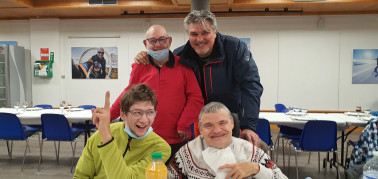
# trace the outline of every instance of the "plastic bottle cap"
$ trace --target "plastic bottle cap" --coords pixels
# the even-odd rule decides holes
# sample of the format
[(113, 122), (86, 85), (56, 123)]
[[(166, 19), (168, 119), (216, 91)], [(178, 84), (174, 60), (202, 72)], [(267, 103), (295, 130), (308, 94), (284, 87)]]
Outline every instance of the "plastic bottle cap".
[(152, 153), (152, 159), (162, 159), (162, 153)]

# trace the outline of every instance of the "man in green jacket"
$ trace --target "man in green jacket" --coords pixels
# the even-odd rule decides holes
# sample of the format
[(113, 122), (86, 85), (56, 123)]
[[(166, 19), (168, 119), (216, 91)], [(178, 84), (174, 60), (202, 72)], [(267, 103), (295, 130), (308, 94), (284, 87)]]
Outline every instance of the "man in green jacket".
[(106, 93), (104, 108), (91, 109), (93, 113), (92, 120), (98, 130), (89, 140), (85, 147), (76, 167), (74, 178), (137, 178), (145, 178), (145, 171), (151, 160), (151, 154), (157, 152), (163, 153), (163, 163), (169, 158), (171, 151), (170, 146), (163, 139), (153, 132), (151, 126), (156, 115), (157, 100), (153, 91), (145, 84), (138, 84), (133, 87), (124, 94), (121, 100), (121, 117), (124, 122), (114, 123), (110, 125), (110, 92)]

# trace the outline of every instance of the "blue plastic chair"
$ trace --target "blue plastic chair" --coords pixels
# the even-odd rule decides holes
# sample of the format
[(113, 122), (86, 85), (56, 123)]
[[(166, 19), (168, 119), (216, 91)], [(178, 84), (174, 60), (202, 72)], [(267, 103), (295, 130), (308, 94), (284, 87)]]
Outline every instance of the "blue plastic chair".
[(36, 105), (33, 107), (38, 107), (44, 109), (53, 109), (52, 105), (44, 104), (39, 104), (41, 105)]
[[(35, 130), (39, 131), (43, 128), (42, 127), (41, 125), (26, 125), (25, 128), (25, 130), (30, 131), (35, 131)], [(53, 109), (52, 105), (45, 104), (42, 104), (38, 105), (34, 105), (34, 107), (36, 107), (44, 109)]]
[[(84, 131), (83, 129), (79, 129), (71, 128), (67, 119), (64, 115), (58, 114), (42, 114), (41, 116), (42, 130), (42, 141), (40, 147), (40, 158), (38, 168), (38, 172), (40, 169), (40, 164), (42, 160), (42, 156), (43, 144), (44, 140), (49, 141), (54, 141), (55, 150), (57, 162), (59, 162), (60, 141), (67, 141), (71, 142), (71, 147), (73, 152), (72, 161), (71, 173), (72, 173), (75, 155), (76, 145), (78, 136), (85, 132)], [(57, 149), (55, 141), (58, 141), (58, 149)], [(72, 142), (74, 142), (74, 147), (72, 146)]]
[(96, 109), (96, 106), (94, 105), (81, 105), (77, 107), (79, 108), (83, 108), (85, 110), (91, 110), (92, 108)]
[(279, 112), (284, 113), (288, 111), (288, 110), (285, 105), (281, 104), (282, 103), (279, 103), (275, 104), (276, 113), (277, 112)]
[[(80, 129), (86, 130), (86, 124), (84, 123), (72, 123), (72, 127)], [(81, 105), (77, 107), (79, 108), (83, 108), (85, 110), (89, 110), (98, 108), (94, 105)], [(90, 136), (90, 131), (95, 131), (97, 129), (95, 125), (93, 124), (89, 124), (89, 129), (88, 133), (84, 134), (89, 138)]]
[(270, 151), (269, 154), (273, 161), (273, 156), (274, 146), (272, 140), (271, 132), (270, 128), (270, 124), (268, 120), (260, 118), (258, 120), (258, 124), (256, 128), (256, 133), (260, 138), (262, 140), (270, 147)]
[[(302, 130), (300, 129), (295, 128), (287, 126), (281, 125), (277, 126), (280, 127), (280, 130), (275, 143), (274, 145), (277, 147), (277, 151), (279, 148), (280, 143), (280, 139), (282, 139), (282, 143), (283, 161), (283, 166), (285, 169), (285, 139), (289, 141), (288, 142), (291, 140), (296, 140), (300, 139), (301, 133), (302, 135)], [(279, 104), (275, 104), (275, 106), (276, 112), (283, 113), (287, 112), (288, 110), (284, 104), (277, 103)], [(276, 164), (278, 161), (278, 151), (276, 153)], [(310, 155), (309, 158), (310, 160)]]
[[(25, 131), (19, 119), (15, 114), (7, 113), (0, 113), (0, 139), (5, 140), (6, 140), (7, 144), (8, 154), (12, 160), (13, 141), (16, 140), (24, 140), (26, 143), (21, 171), (23, 171), (24, 163), (26, 155), (27, 148), (29, 148), (29, 152), (30, 152), (29, 143), (28, 141), (29, 137), (36, 133), (38, 131)], [(11, 145), (9, 148), (9, 145), (8, 141), (11, 141)]]
[[(298, 179), (297, 153), (300, 151), (313, 151), (318, 152), (318, 170), (320, 173), (320, 152), (334, 152), (336, 157), (337, 171), (337, 178), (339, 178), (339, 169), (337, 149), (337, 126), (336, 122), (332, 121), (327, 121), (311, 120), (306, 123), (303, 130), (300, 140), (294, 140), (290, 143), (294, 146), (295, 150), (296, 169), (297, 179)], [(289, 167), (290, 165), (290, 158), (289, 160)]]

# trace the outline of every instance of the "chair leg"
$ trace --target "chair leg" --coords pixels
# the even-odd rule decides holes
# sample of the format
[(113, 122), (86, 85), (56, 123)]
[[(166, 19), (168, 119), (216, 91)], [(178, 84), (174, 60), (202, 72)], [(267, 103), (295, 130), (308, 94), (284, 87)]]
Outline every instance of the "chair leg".
[(284, 138), (282, 138), (282, 144), (283, 158), (283, 166), (285, 169), (285, 147)]
[(29, 148), (29, 152), (30, 152), (30, 148), (29, 145), (28, 140), (24, 141), (26, 142), (26, 144), (25, 148), (23, 161), (21, 169), (21, 172), (23, 172), (24, 165), (26, 154), (27, 148)]
[(28, 144), (27, 146), (29, 153), (31, 152), (30, 147)]
[(318, 173), (320, 173), (320, 152), (318, 152)]
[(56, 141), (54, 141), (55, 152), (56, 156), (57, 163), (59, 164), (59, 160), (60, 148), (60, 141), (58, 141), (58, 149), (56, 146)]
[(12, 156), (13, 146), (13, 141), (12, 139), (10, 146), (8, 146), (8, 140), (7, 142), (8, 150), (8, 154), (11, 160), (12, 160)]
[(338, 160), (338, 156), (337, 151), (335, 151), (336, 155), (336, 165), (337, 175), (337, 179), (341, 178), (340, 177), (340, 169)]
[(10, 147), (9, 149), (10, 145), (9, 147), (9, 141), (7, 139), (6, 141), (8, 154), (10, 157)]
[(36, 132), (38, 133), (39, 147), (41, 143), (40, 139), (41, 141), (40, 132)]
[(310, 163), (311, 152), (309, 152), (308, 163)]
[(275, 161), (274, 154), (274, 146), (271, 146), (270, 148), (270, 152), (271, 160), (274, 161)]
[[(298, 169), (297, 159), (297, 155), (298, 151), (297, 153), (296, 149), (294, 149), (295, 151), (295, 156), (296, 170), (296, 178), (298, 179), (299, 178)], [(290, 162), (289, 163), (290, 165)]]
[(40, 166), (42, 159), (42, 153), (43, 145), (43, 141), (42, 139), (40, 146), (40, 157), (38, 167), (38, 173), (40, 170)]
[[(291, 149), (289, 144), (289, 153), (288, 166), (288, 170), (290, 170), (290, 164), (291, 160), (290, 162), (291, 154)], [(295, 147), (294, 150), (295, 152)]]
[(276, 141), (274, 145), (275, 145), (277, 150), (275, 159), (277, 160), (274, 162), (278, 163), (278, 156), (279, 150), (278, 152), (279, 148), (279, 141), (281, 137), (280, 133), (279, 135), (278, 133)]
[(60, 149), (60, 141), (58, 141), (58, 149), (57, 158), (59, 164)]
[(72, 141), (71, 143), (71, 147), (73, 152), (72, 163), (71, 170), (71, 174), (73, 172), (73, 168), (74, 164), (75, 154), (77, 141), (76, 140), (73, 148), (72, 145)]
[(325, 167), (323, 168), (325, 168), (325, 172), (327, 172), (327, 164), (329, 163), (326, 163), (330, 161), (329, 158), (329, 152), (327, 152), (327, 158), (325, 163)]

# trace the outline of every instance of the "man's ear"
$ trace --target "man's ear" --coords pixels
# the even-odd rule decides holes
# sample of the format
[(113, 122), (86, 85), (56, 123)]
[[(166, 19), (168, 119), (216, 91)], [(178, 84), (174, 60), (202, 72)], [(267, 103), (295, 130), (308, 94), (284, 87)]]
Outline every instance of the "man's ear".
[(171, 46), (172, 41), (172, 37), (170, 37), (168, 38), (169, 42), (169, 46)]
[(125, 113), (122, 112), (122, 110), (120, 110), (120, 116), (123, 121), (127, 120), (126, 119), (126, 117)]
[(148, 40), (143, 40), (143, 43), (147, 49), (147, 42), (146, 41)]

